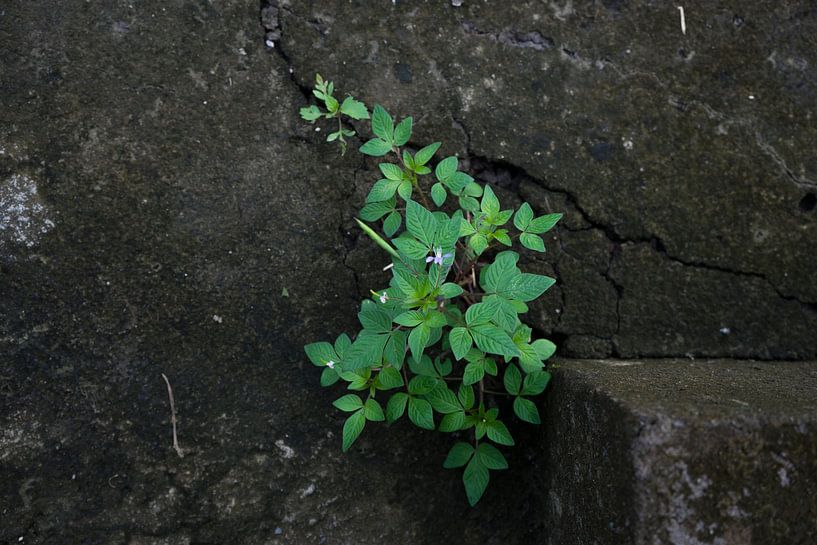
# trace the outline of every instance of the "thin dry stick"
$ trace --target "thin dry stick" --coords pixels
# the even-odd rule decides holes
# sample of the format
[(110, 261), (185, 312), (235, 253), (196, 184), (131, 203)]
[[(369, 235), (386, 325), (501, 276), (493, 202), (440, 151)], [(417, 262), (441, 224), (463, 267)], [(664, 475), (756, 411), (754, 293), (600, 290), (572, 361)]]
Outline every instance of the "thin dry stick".
[(176, 423), (176, 414), (172, 389), (169, 381), (166, 375), (163, 372), (161, 375), (166, 383), (171, 410), (171, 420), (173, 435), (173, 447), (180, 458), (183, 458), (183, 453), (178, 443)]

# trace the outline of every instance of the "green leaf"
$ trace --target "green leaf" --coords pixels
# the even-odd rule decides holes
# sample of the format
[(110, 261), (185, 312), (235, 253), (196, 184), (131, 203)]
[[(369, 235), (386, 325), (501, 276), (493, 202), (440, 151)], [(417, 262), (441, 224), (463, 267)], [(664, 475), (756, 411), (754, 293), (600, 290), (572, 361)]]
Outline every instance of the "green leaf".
[(379, 168), (385, 177), (390, 180), (399, 182), (403, 180), (404, 178), (402, 169), (398, 165), (391, 163), (379, 163)]
[(476, 214), (479, 209), (479, 202), (472, 197), (466, 197), (460, 197), (458, 201), (460, 207), (464, 210), (469, 211)]
[(520, 393), (522, 385), (522, 377), (520, 372), (514, 364), (508, 364), (504, 376), (504, 385), (506, 390), (509, 394), (516, 395)]
[(440, 423), (438, 430), (441, 432), (454, 432), (462, 429), (465, 423), (465, 413), (460, 409), (459, 411), (445, 414)]
[(396, 211), (392, 211), (387, 217), (383, 224), (383, 229), (385, 234), (389, 237), (393, 236), (399, 228), (402, 222), (402, 217), (400, 213)]
[[(445, 183), (453, 193), (460, 195), (464, 189), (474, 182), (474, 179), (469, 175), (463, 172), (453, 172), (445, 181)], [(474, 200), (477, 210), (479, 207), (479, 203)], [(472, 197), (481, 195), (481, 189), (480, 192), (475, 195), (471, 195)]]
[(365, 403), (364, 408), (364, 413), (367, 420), (374, 421), (381, 421), (385, 420), (385, 416), (383, 411), (379, 403), (373, 398), (369, 398)]
[(426, 257), (430, 251), (430, 247), (423, 244), (413, 238), (406, 236), (402, 236), (393, 240), (394, 245), (396, 246), (398, 250), (411, 259), (422, 259)]
[(505, 424), (497, 420), (495, 421), (486, 423), (487, 436), (494, 442), (508, 446), (514, 446), (514, 441)]
[(503, 470), (508, 468), (508, 464), (505, 458), (497, 448), (488, 443), (482, 443), (477, 447), (476, 455), (487, 468), (495, 470)]
[(391, 317), (387, 311), (381, 306), (366, 298), (361, 305), (361, 309), (358, 314), (358, 318), (364, 329), (376, 333), (387, 333), (391, 331)]
[(523, 246), (529, 249), (543, 253), (545, 252), (545, 248), (543, 240), (540, 236), (524, 232), (520, 234), (520, 241)]
[(309, 105), (311, 106), (300, 108), (300, 116), (304, 119), (308, 121), (312, 122), (316, 120), (321, 117), (322, 113), (317, 106), (313, 105)]
[(543, 362), (539, 359), (535, 349), (529, 344), (521, 342), (516, 343), (520, 351), (520, 356), (518, 357), (519, 363), (523, 370), (527, 373), (535, 372), (541, 370), (544, 366)]
[(344, 114), (356, 120), (369, 119), (369, 113), (364, 103), (356, 100), (352, 96), (347, 96), (344, 100), (340, 107), (340, 111)]
[(472, 507), (480, 500), (489, 482), (489, 471), (481, 461), (477, 457), (473, 457), (466, 467), (463, 476), (463, 481), (469, 503)]
[(384, 108), (378, 104), (375, 104), (371, 119), (372, 132), (381, 139), (387, 142), (391, 145), (394, 141), (394, 127), (392, 118)]
[(469, 385), (461, 384), (458, 392), (457, 397), (464, 409), (469, 410), (473, 407), (475, 402), (475, 398), (473, 388)]
[(495, 326), (490, 324), (478, 324), (473, 326), (469, 326), (469, 331), (477, 347), (484, 352), (494, 354), (502, 355), (507, 359), (519, 355), (519, 351), (509, 335), (502, 330)]
[(540, 296), (555, 283), (555, 279), (546, 276), (527, 273), (523, 273), (514, 277), (503, 294), (512, 299), (517, 299), (524, 302), (532, 301)]
[(533, 212), (530, 206), (527, 202), (524, 202), (517, 211), (514, 217), (514, 226), (520, 231), (525, 231), (527, 227), (530, 223), (533, 218)]
[(411, 310), (400, 314), (394, 318), (394, 322), (401, 325), (408, 327), (413, 327), (418, 325), (426, 320), (425, 314), (417, 310)]
[(551, 374), (546, 371), (538, 371), (533, 373), (529, 373), (525, 378), (523, 383), (522, 394), (527, 395), (537, 395), (543, 392), (551, 378)]
[(448, 299), (456, 297), (460, 295), (464, 292), (463, 288), (457, 284), (453, 283), (444, 283), (440, 288), (439, 294)]
[(430, 329), (424, 322), (414, 328), (409, 335), (408, 343), (413, 357), (416, 359), (420, 359), (430, 337)]
[(431, 188), (431, 196), (433, 200), (437, 207), (441, 207), (444, 203), (446, 199), (447, 195), (446, 191), (441, 183), (434, 183)]
[(449, 469), (457, 468), (466, 465), (471, 458), (474, 452), (474, 448), (470, 444), (463, 442), (458, 442), (452, 446), (443, 464), (443, 467)]
[(421, 242), (430, 248), (433, 244), (437, 229), (437, 222), (432, 213), (415, 201), (410, 200), (406, 202), (406, 226), (408, 231)]
[(542, 360), (546, 360), (550, 358), (555, 352), (557, 347), (554, 343), (546, 339), (538, 339), (532, 343), (532, 346), (536, 352), (539, 359)]
[(414, 397), (410, 397), (408, 403), (408, 415), (410, 420), (417, 426), (424, 429), (434, 430), (433, 412), (431, 404), (428, 401)]
[(466, 322), (469, 327), (474, 325), (486, 323), (491, 321), (496, 311), (496, 305), (491, 302), (482, 302), (471, 305), (467, 310), (465, 316)]
[(491, 305), (494, 310), (493, 313), (492, 321), (508, 332), (515, 329), (517, 321), (517, 313), (515, 307), (509, 300), (497, 295), (490, 295), (482, 299), (484, 303)]
[(415, 165), (420, 166), (425, 165), (433, 156), (442, 143), (438, 142), (435, 142), (421, 149), (416, 153), (414, 157)]
[(403, 385), (403, 378), (399, 371), (393, 367), (383, 367), (377, 375), (377, 384), (382, 391), (399, 387)]
[(513, 408), (516, 415), (522, 420), (534, 424), (540, 424), (541, 422), (539, 414), (536, 405), (531, 401), (522, 397), (516, 397), (513, 404)]
[(496, 255), (493, 263), (483, 269), (480, 275), (480, 284), (487, 293), (496, 293), (512, 279), (522, 273), (516, 266), (519, 256), (516, 252), (510, 251), (504, 251)]
[(322, 373), (320, 378), (320, 382), (321, 386), (326, 387), (330, 386), (336, 383), (340, 378), (336, 371), (333, 368), (325, 367)]
[(431, 328), (440, 328), (446, 325), (446, 320), (444, 315), (440, 311), (432, 310), (427, 313), (426, 321), (427, 325)]
[(483, 189), (481, 185), (472, 181), (474, 180), (472, 179), (464, 188), (464, 194), (470, 196), (475, 197), (480, 197), (483, 193)]
[(386, 418), (388, 423), (391, 424), (402, 416), (405, 411), (406, 405), (409, 397), (406, 393), (399, 392), (392, 395), (387, 404), (386, 411)]
[(470, 362), (465, 366), (463, 377), (462, 384), (467, 386), (478, 383), (485, 376), (485, 370), (484, 363), (480, 362)]
[(395, 192), (400, 184), (401, 182), (387, 179), (381, 179), (374, 184), (366, 198), (367, 203), (386, 201), (393, 197)]
[(393, 331), (385, 346), (383, 354), (384, 361), (398, 369), (402, 367), (404, 360), (406, 343), (408, 335), (406, 331)]
[(327, 109), (330, 113), (335, 114), (339, 109), (339, 104), (337, 100), (330, 94), (326, 94), (324, 97), (324, 102)]
[(376, 157), (384, 156), (392, 150), (392, 147), (390, 143), (379, 138), (373, 138), (362, 145), (359, 149), (360, 153), (371, 156)]
[(409, 201), (411, 198), (413, 188), (411, 182), (407, 180), (403, 180), (400, 184), (397, 191), (399, 196), (405, 200), (405, 201)]
[(527, 232), (531, 233), (540, 234), (548, 231), (562, 218), (563, 214), (559, 213), (551, 214), (539, 217), (531, 221), (526, 230)]
[(366, 221), (374, 221), (393, 211), (395, 206), (396, 201), (395, 197), (388, 200), (380, 202), (374, 202), (366, 204), (361, 210), (359, 214), (360, 218)]
[(499, 229), (493, 233), (493, 238), (502, 244), (509, 247), (513, 244), (505, 229)]
[(331, 344), (327, 342), (317, 342), (315, 343), (307, 344), (304, 349), (308, 357), (313, 364), (317, 366), (323, 367), (330, 361), (336, 363), (340, 360)]
[(425, 376), (415, 376), (409, 381), (408, 390), (411, 395), (422, 395), (427, 394), (437, 387), (439, 380), (437, 377)]
[(498, 200), (490, 186), (486, 184), (481, 202), (481, 210), (490, 218), (496, 216), (500, 211), (500, 205)]
[(449, 342), (454, 356), (457, 360), (461, 360), (472, 346), (473, 342), (472, 338), (467, 329), (462, 327), (454, 327), (449, 334)]
[(366, 418), (362, 408), (347, 418), (344, 424), (343, 431), (343, 445), (342, 449), (345, 453), (348, 450), (364, 429)]
[(407, 143), (411, 136), (412, 132), (412, 125), (413, 121), (412, 117), (405, 117), (396, 127), (394, 131), (394, 144), (399, 147)]
[(352, 343), (349, 337), (345, 333), (341, 333), (336, 339), (334, 344), (334, 348), (336, 353), (340, 358), (342, 360), (346, 351), (350, 347)]
[(379, 364), (382, 361), (383, 349), (389, 337), (389, 334), (383, 334), (371, 333), (364, 330), (360, 334), (349, 349), (343, 363), (344, 370), (350, 371)]
[(480, 255), (484, 252), (488, 245), (487, 238), (482, 233), (477, 233), (472, 235), (468, 243), (469, 247), (478, 255)]
[(431, 360), (427, 355), (419, 359), (410, 358), (409, 365), (411, 370), (414, 374), (436, 378), (438, 374)]
[(364, 406), (363, 402), (359, 396), (354, 394), (347, 394), (338, 399), (333, 402), (333, 405), (337, 408), (345, 412), (352, 412), (358, 410)]
[(462, 409), (455, 395), (444, 383), (441, 383), (427, 395), (426, 398), (437, 412), (444, 414), (454, 413), (455, 412), (463, 410)]
[(452, 176), (458, 167), (458, 160), (456, 156), (451, 156), (444, 159), (438, 163), (435, 169), (435, 176), (439, 182), (444, 182)]

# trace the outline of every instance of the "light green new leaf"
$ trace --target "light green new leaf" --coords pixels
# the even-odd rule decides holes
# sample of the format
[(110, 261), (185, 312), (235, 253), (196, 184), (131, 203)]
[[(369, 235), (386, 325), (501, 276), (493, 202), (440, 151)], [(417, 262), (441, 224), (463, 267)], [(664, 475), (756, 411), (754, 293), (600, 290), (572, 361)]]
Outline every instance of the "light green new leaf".
[(399, 147), (407, 143), (411, 136), (412, 132), (412, 125), (413, 121), (412, 117), (407, 117), (400, 122), (396, 127), (394, 131), (394, 144)]
[(454, 327), (449, 334), (449, 342), (454, 356), (457, 360), (461, 360), (472, 346), (473, 341), (467, 329), (462, 327)]
[(325, 367), (321, 374), (320, 381), (321, 386), (326, 387), (330, 386), (336, 383), (340, 378), (336, 371), (333, 368)]
[(360, 153), (371, 156), (376, 157), (384, 156), (392, 150), (392, 147), (390, 143), (379, 138), (373, 138), (362, 145), (359, 149)]
[(364, 409), (364, 413), (367, 420), (372, 421), (381, 421), (385, 420), (385, 416), (381, 406), (375, 399), (370, 398), (365, 402)]
[(416, 153), (414, 157), (414, 161), (416, 166), (421, 166), (426, 164), (433, 156), (442, 143), (439, 142), (435, 142), (421, 149)]
[(421, 242), (430, 248), (433, 244), (437, 229), (437, 222), (432, 213), (415, 201), (410, 200), (406, 202), (406, 226), (408, 231)]
[(450, 299), (456, 297), (460, 295), (464, 292), (463, 288), (457, 284), (448, 282), (442, 285), (439, 292), (444, 298)]
[(545, 248), (543, 240), (540, 236), (524, 232), (520, 234), (520, 241), (523, 246), (527, 248), (541, 253), (545, 253)]
[(376, 104), (373, 109), (371, 126), (374, 134), (390, 144), (394, 143), (394, 126), (392, 118), (384, 108), (378, 104)]
[(402, 169), (398, 165), (391, 163), (379, 163), (379, 168), (385, 177), (390, 180), (399, 182), (404, 178)]
[(487, 237), (481, 233), (476, 233), (470, 237), (468, 244), (471, 249), (478, 255), (480, 255), (484, 252), (488, 245)]
[(412, 195), (413, 187), (410, 181), (406, 180), (403, 180), (398, 187), (397, 194), (406, 201), (410, 200)]
[(388, 423), (390, 424), (400, 418), (404, 413), (409, 396), (401, 391), (392, 395), (387, 404), (386, 411), (386, 418)]
[(344, 100), (340, 107), (340, 112), (354, 119), (358, 120), (369, 119), (369, 113), (364, 103), (356, 100), (352, 96), (347, 96)]
[(485, 185), (484, 191), (480, 207), (483, 213), (490, 218), (491, 218), (499, 214), (500, 210), (500, 205), (498, 199), (489, 185)]
[(458, 166), (458, 162), (457, 157), (451, 156), (444, 159), (438, 163), (435, 169), (435, 176), (439, 182), (446, 182), (454, 173)]
[(309, 105), (311, 106), (300, 108), (300, 116), (304, 119), (308, 121), (312, 122), (316, 120), (321, 117), (322, 113), (317, 106), (313, 105)]
[(503, 381), (506, 390), (509, 394), (516, 395), (520, 393), (522, 385), (522, 377), (520, 371), (512, 364), (508, 364), (505, 372)]
[(520, 231), (525, 231), (530, 222), (533, 218), (533, 212), (530, 206), (527, 202), (524, 202), (517, 211), (514, 217), (514, 226)]
[(421, 428), (434, 431), (433, 411), (431, 404), (426, 400), (414, 397), (410, 397), (408, 403), (408, 415), (410, 420), (416, 425)]
[(364, 429), (366, 420), (363, 408), (361, 408), (347, 419), (344, 424), (343, 431), (343, 445), (342, 449), (344, 452), (348, 450)]
[(463, 442), (458, 442), (452, 446), (443, 464), (443, 467), (449, 469), (461, 467), (467, 464), (474, 452), (474, 448), (470, 444)]
[(562, 218), (563, 214), (559, 213), (554, 214), (550, 214), (539, 217), (531, 221), (526, 231), (531, 233), (540, 234), (548, 231)]
[(478, 457), (473, 457), (466, 467), (463, 476), (463, 481), (469, 503), (472, 507), (479, 501), (487, 487), (489, 480), (489, 471)]
[(540, 424), (541, 422), (537, 407), (533, 402), (522, 397), (516, 397), (513, 404), (513, 408), (516, 415), (522, 420), (534, 424)]
[(363, 402), (359, 396), (354, 394), (347, 394), (338, 399), (333, 402), (333, 405), (337, 408), (345, 412), (353, 412), (363, 407), (364, 406)]
[(487, 468), (495, 470), (503, 470), (508, 468), (508, 464), (505, 458), (498, 449), (489, 443), (481, 443), (477, 449), (476, 455)]
[(546, 360), (550, 358), (555, 352), (557, 347), (554, 343), (546, 339), (538, 339), (532, 343), (532, 346), (536, 352), (539, 359), (542, 360)]
[(444, 203), (446, 199), (447, 195), (446, 191), (441, 183), (438, 182), (432, 185), (431, 190), (431, 195), (432, 199), (437, 207), (441, 207)]

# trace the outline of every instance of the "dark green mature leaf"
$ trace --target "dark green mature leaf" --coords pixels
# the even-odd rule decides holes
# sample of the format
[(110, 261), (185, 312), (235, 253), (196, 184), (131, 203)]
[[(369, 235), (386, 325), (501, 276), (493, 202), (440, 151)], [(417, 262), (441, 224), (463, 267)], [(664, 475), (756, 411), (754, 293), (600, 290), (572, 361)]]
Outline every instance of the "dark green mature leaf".
[(530, 222), (533, 218), (533, 212), (530, 206), (527, 202), (524, 202), (517, 211), (514, 217), (514, 226), (520, 231), (525, 231)]
[(508, 359), (518, 355), (519, 351), (508, 334), (492, 324), (478, 324), (473, 326), (469, 326), (469, 331), (477, 347), (484, 352), (488, 353), (501, 355)]
[(434, 241), (437, 229), (437, 222), (432, 213), (415, 201), (406, 201), (406, 227), (411, 234), (426, 246), (431, 247)]
[(487, 293), (497, 293), (514, 278), (522, 273), (516, 265), (519, 258), (519, 254), (512, 251), (504, 251), (496, 255), (492, 264), (484, 268), (480, 275), (480, 284)]
[(464, 409), (469, 410), (474, 406), (475, 400), (474, 392), (472, 387), (468, 385), (461, 384), (457, 396), (460, 402)]
[(361, 309), (358, 314), (359, 320), (365, 330), (377, 333), (387, 333), (391, 331), (391, 316), (382, 306), (375, 303), (369, 299), (365, 299), (361, 305)]
[(534, 424), (540, 424), (541, 422), (537, 407), (533, 402), (522, 397), (516, 397), (513, 404), (514, 411), (517, 416), (524, 421)]
[(488, 301), (470, 305), (466, 312), (465, 319), (469, 327), (478, 324), (486, 323), (490, 322), (493, 317), (496, 310), (496, 304)]
[(364, 429), (366, 420), (363, 408), (361, 408), (347, 419), (344, 424), (342, 436), (343, 436), (343, 445), (342, 449), (344, 452), (348, 450)]
[(381, 421), (385, 420), (385, 416), (381, 406), (374, 398), (368, 398), (364, 405), (364, 413), (367, 420), (374, 421)]
[(349, 349), (343, 363), (344, 370), (350, 371), (379, 364), (382, 359), (384, 347), (389, 338), (389, 334), (371, 333), (364, 330), (360, 334)]
[(429, 254), (430, 246), (425, 245), (409, 236), (404, 235), (392, 241), (395, 247), (406, 256), (412, 259), (423, 259)]
[(336, 371), (333, 368), (325, 367), (322, 373), (320, 378), (320, 382), (321, 386), (326, 387), (330, 386), (336, 383), (340, 378)]
[(520, 233), (520, 241), (523, 246), (529, 249), (539, 252), (544, 253), (545, 249), (544, 242), (540, 236), (528, 233)]
[(402, 330), (392, 332), (385, 346), (383, 354), (384, 361), (398, 369), (402, 367), (405, 357), (405, 351), (408, 334), (407, 332)]
[(439, 375), (431, 359), (427, 356), (424, 356), (419, 359), (410, 358), (409, 363), (410, 369), (414, 374), (436, 378)]
[(361, 210), (359, 214), (360, 218), (366, 221), (375, 221), (395, 209), (396, 199), (393, 197), (385, 201), (379, 202), (372, 202), (365, 205)]
[(331, 344), (327, 342), (317, 342), (315, 343), (307, 344), (304, 349), (308, 357), (313, 364), (317, 366), (323, 367), (330, 361), (337, 363), (340, 359)]
[(392, 150), (392, 148), (390, 143), (379, 138), (373, 138), (362, 145), (359, 149), (360, 153), (371, 156), (376, 157), (384, 156)]
[(418, 166), (425, 165), (433, 156), (442, 143), (439, 142), (435, 142), (421, 149), (415, 154), (414, 159), (416, 165)]
[[(465, 188), (470, 187), (474, 180), (470, 175), (462, 172), (453, 172), (445, 181), (446, 186), (455, 194), (460, 194)], [(481, 196), (481, 189), (480, 192), (476, 192), (472, 191), (471, 193), (477, 193), (474, 195), (469, 195), (476, 206), (474, 210), (479, 210), (479, 203), (472, 197)]]
[(461, 410), (447, 414), (442, 419), (438, 428), (442, 432), (454, 432), (462, 429), (465, 423), (465, 413)]
[(495, 421), (486, 423), (487, 436), (494, 442), (508, 446), (514, 446), (514, 441), (505, 424), (497, 420)]
[(412, 131), (412, 125), (413, 121), (412, 117), (405, 117), (396, 127), (394, 131), (394, 144), (399, 147), (405, 145), (411, 137)]
[(344, 114), (356, 120), (369, 119), (369, 113), (365, 105), (361, 102), (356, 100), (351, 96), (347, 96), (344, 100), (340, 107), (340, 111)]
[(463, 442), (458, 442), (453, 445), (448, 454), (443, 464), (443, 467), (449, 469), (461, 467), (467, 464), (474, 452), (474, 448), (470, 444)]
[(431, 404), (426, 400), (414, 397), (410, 397), (408, 403), (408, 414), (409, 418), (414, 424), (423, 429), (434, 430), (433, 412)]
[(409, 396), (401, 391), (392, 395), (387, 404), (386, 415), (387, 422), (390, 424), (400, 418), (404, 413)]
[(524, 302), (532, 301), (540, 296), (555, 283), (555, 279), (546, 276), (527, 273), (523, 273), (513, 278), (507, 288), (499, 293), (513, 299), (517, 299)]
[(445, 414), (461, 411), (462, 408), (455, 394), (444, 383), (439, 383), (433, 390), (426, 395), (426, 399), (430, 402), (434, 410), (440, 413)]
[(489, 471), (478, 457), (473, 457), (466, 467), (463, 476), (463, 481), (468, 499), (469, 503), (473, 508), (482, 496), (489, 482)]
[(393, 367), (383, 367), (377, 375), (377, 384), (379, 389), (386, 390), (399, 387), (403, 385), (403, 377), (397, 369)]
[(520, 351), (520, 355), (518, 358), (519, 363), (523, 370), (527, 373), (535, 372), (541, 370), (544, 366), (535, 349), (529, 344), (522, 342), (517, 342), (516, 344)]
[(457, 157), (451, 156), (444, 159), (438, 163), (435, 169), (435, 175), (438, 181), (443, 182), (449, 179), (456, 170), (458, 166), (458, 162)]
[(429, 340), (431, 331), (430, 327), (426, 323), (422, 323), (410, 331), (408, 342), (412, 355), (416, 359), (420, 359)]
[(400, 325), (408, 327), (413, 327), (418, 325), (426, 320), (426, 316), (423, 312), (416, 310), (412, 310), (401, 313), (394, 318), (394, 322)]
[(508, 464), (505, 458), (499, 450), (489, 443), (482, 443), (477, 447), (476, 455), (487, 468), (495, 470), (503, 470), (508, 468)]
[(402, 220), (402, 215), (396, 211), (392, 211), (387, 217), (383, 224), (383, 229), (385, 234), (389, 237), (393, 236), (400, 227)]
[(383, 140), (391, 144), (394, 140), (394, 126), (392, 118), (384, 108), (378, 104), (376, 104), (373, 109), (371, 127), (372, 125), (372, 132)]
[(485, 367), (483, 361), (478, 361), (474, 362), (471, 362), (466, 365), (463, 376), (462, 384), (468, 386), (479, 382), (485, 376)]
[(492, 317), (492, 321), (508, 332), (512, 331), (515, 329), (518, 318), (514, 305), (508, 300), (498, 295), (490, 295), (483, 299), (484, 303), (489, 304), (494, 311)]
[(430, 393), (433, 389), (437, 387), (439, 383), (439, 379), (435, 377), (425, 376), (415, 376), (410, 381), (408, 387), (409, 393), (413, 395), (422, 395)]
[(457, 360), (461, 360), (472, 346), (473, 341), (466, 328), (460, 327), (454, 327), (449, 334), (449, 342), (454, 356)]
[(563, 214), (558, 213), (556, 214), (550, 214), (539, 217), (531, 221), (526, 230), (526, 231), (531, 233), (540, 234), (548, 231), (562, 218)]
[(551, 378), (551, 374), (546, 371), (538, 371), (533, 373), (529, 373), (525, 378), (523, 383), (522, 394), (527, 395), (537, 395), (543, 392)]
[(522, 385), (522, 377), (520, 371), (511, 362), (506, 368), (503, 381), (506, 390), (509, 394), (516, 395), (520, 393)]
[(334, 406), (344, 412), (353, 412), (363, 407), (364, 403), (358, 395), (352, 394), (347, 394), (338, 399), (333, 402)]

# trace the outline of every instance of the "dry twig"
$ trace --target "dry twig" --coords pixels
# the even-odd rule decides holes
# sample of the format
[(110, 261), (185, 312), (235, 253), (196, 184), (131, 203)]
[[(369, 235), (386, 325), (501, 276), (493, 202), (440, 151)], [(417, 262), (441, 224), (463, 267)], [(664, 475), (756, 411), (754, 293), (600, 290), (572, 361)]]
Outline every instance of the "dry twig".
[(176, 424), (177, 424), (175, 407), (173, 393), (170, 383), (166, 375), (163, 372), (161, 375), (166, 383), (167, 387), (171, 411), (171, 420), (173, 436), (173, 447), (180, 458), (183, 458), (183, 453), (179, 445), (177, 435), (177, 429)]

